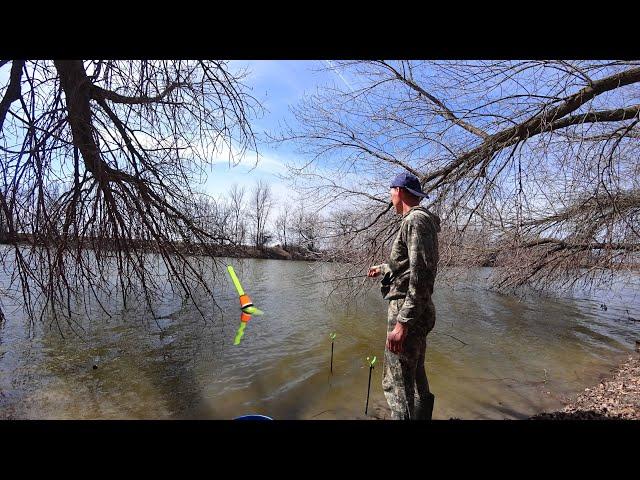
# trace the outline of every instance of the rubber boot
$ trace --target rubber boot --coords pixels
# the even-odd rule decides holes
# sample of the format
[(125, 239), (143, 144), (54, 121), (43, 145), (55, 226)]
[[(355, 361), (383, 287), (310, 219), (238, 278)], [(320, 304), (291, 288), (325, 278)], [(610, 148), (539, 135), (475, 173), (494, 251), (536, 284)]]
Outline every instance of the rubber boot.
[(432, 415), (434, 403), (435, 396), (429, 392), (429, 396), (424, 400), (416, 400), (415, 411), (415, 416), (416, 420), (432, 420)]

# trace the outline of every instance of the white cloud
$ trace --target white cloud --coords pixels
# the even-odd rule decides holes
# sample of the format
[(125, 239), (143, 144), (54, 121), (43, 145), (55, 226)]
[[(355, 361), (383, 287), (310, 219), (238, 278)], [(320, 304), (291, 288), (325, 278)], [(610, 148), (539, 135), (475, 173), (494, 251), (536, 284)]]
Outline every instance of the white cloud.
[(241, 167), (245, 167), (249, 170), (259, 170), (257, 171), (273, 174), (284, 174), (288, 171), (285, 165), (276, 155), (271, 153), (267, 155), (253, 151), (246, 151), (242, 153), (238, 148), (225, 144), (215, 149), (214, 155), (208, 158), (208, 161), (214, 165), (230, 165), (230, 158), (232, 159), (231, 168)]

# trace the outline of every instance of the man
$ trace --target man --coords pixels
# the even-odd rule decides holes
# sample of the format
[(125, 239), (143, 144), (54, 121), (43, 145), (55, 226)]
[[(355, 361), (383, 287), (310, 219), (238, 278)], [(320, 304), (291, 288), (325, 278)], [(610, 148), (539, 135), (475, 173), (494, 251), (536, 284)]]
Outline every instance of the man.
[(440, 230), (440, 219), (418, 203), (425, 197), (419, 181), (414, 175), (403, 173), (397, 176), (391, 185), (391, 200), (396, 212), (402, 216), (402, 223), (392, 246), (389, 263), (370, 267), (368, 277), (383, 275), (381, 288), (384, 298), (389, 301), (388, 314), (388, 331), (384, 359), (383, 390), (394, 419), (414, 419), (431, 420), (434, 398), (430, 390), (424, 366), (427, 334), (433, 329), (435, 321), (435, 309), (431, 299), (438, 261), (438, 243), (437, 234)]

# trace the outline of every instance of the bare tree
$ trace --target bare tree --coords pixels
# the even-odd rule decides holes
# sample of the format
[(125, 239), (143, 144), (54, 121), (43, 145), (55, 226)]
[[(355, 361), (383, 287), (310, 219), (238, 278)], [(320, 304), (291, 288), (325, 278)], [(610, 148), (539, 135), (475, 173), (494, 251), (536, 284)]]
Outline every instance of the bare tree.
[(249, 213), (253, 221), (254, 245), (259, 248), (263, 248), (271, 236), (267, 233), (266, 228), (270, 213), (273, 205), (273, 201), (270, 186), (262, 180), (258, 180), (252, 192), (251, 202), (251, 206), (254, 211)]
[(276, 219), (275, 224), (277, 237), (282, 247), (286, 250), (288, 246), (287, 235), (288, 230), (290, 227), (289, 219), (290, 221), (290, 215), (288, 209), (287, 210), (288, 205), (285, 206)]
[(232, 217), (232, 208), (230, 202), (222, 198), (214, 205), (216, 206), (214, 220), (214, 227), (216, 230), (216, 236), (220, 236), (224, 238), (223, 243), (232, 243), (231, 229)]
[(201, 195), (196, 197), (195, 209), (191, 214), (196, 225), (202, 230), (206, 232), (213, 237), (219, 239), (219, 243), (222, 245), (233, 242), (233, 234), (231, 226), (231, 220), (232, 210), (230, 205), (222, 198), (216, 200), (206, 195)]
[(229, 190), (229, 197), (231, 213), (231, 217), (233, 238), (236, 244), (240, 245), (244, 244), (246, 232), (246, 218), (244, 201), (245, 195), (245, 186), (240, 187), (238, 184), (234, 183)]
[(295, 240), (295, 245), (310, 252), (317, 253), (323, 230), (322, 219), (320, 215), (317, 211), (309, 211), (304, 202), (300, 202), (294, 211), (292, 221)]
[(302, 200), (293, 211), (291, 215), (292, 217), (292, 227), (293, 238), (292, 242), (295, 246), (299, 248), (303, 245), (304, 241), (304, 237), (302, 233), (302, 229), (304, 228), (305, 206)]
[[(399, 222), (388, 204), (388, 181), (402, 170), (417, 175), (431, 198), (425, 203), (443, 219), (442, 265), (483, 264), (489, 259), (501, 267), (494, 283), (501, 288), (515, 288), (530, 283), (542, 288), (553, 280), (572, 283), (580, 279), (590, 282), (606, 269), (638, 266), (640, 196), (638, 150), (640, 102), (640, 61), (349, 61), (336, 64), (347, 88), (329, 87), (305, 99), (295, 110), (298, 126), (284, 130), (275, 140), (296, 142), (308, 159), (304, 166), (291, 165), (294, 174), (307, 180), (301, 187), (319, 208), (329, 204), (344, 206), (358, 213), (360, 220), (350, 234), (358, 244), (366, 247), (356, 262), (361, 266), (379, 259), (393, 238)], [(483, 243), (473, 245), (473, 239), (482, 238)]]
[(320, 214), (315, 211), (313, 212), (309, 212), (303, 217), (298, 230), (306, 248), (312, 252), (318, 251), (320, 247), (320, 241), (322, 233), (322, 220)]
[[(48, 312), (72, 314), (71, 298), (97, 298), (110, 292), (109, 278), (115, 278), (124, 302), (141, 290), (149, 308), (162, 276), (187, 296), (193, 288), (209, 289), (195, 258), (188, 255), (195, 243), (205, 248), (224, 239), (200, 228), (189, 212), (195, 212), (192, 182), (204, 173), (204, 166), (222, 152), (233, 164), (248, 150), (256, 147), (249, 119), (259, 105), (245, 90), (242, 80), (245, 72), (233, 73), (227, 63), (218, 61), (134, 61), (94, 60), (11, 61), (8, 82), (0, 87), (0, 146), (3, 177), (0, 186), (0, 208), (6, 220), (6, 241), (12, 247), (3, 251), (3, 259), (12, 279), (20, 283), (24, 306), (34, 319), (37, 306), (42, 306), (40, 317)], [(148, 255), (151, 251), (164, 267), (159, 278)], [(0, 69), (9, 67), (9, 61), (0, 61)]]

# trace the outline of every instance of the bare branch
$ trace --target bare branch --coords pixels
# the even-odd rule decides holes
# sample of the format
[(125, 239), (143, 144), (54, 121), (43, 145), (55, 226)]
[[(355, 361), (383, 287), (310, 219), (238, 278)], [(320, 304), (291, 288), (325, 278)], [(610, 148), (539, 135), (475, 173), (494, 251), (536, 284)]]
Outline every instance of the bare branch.
[(0, 131), (2, 131), (2, 127), (8, 111), (13, 102), (20, 99), (21, 95), (21, 84), (22, 72), (25, 62), (24, 60), (13, 60), (9, 80), (9, 84), (0, 103)]

